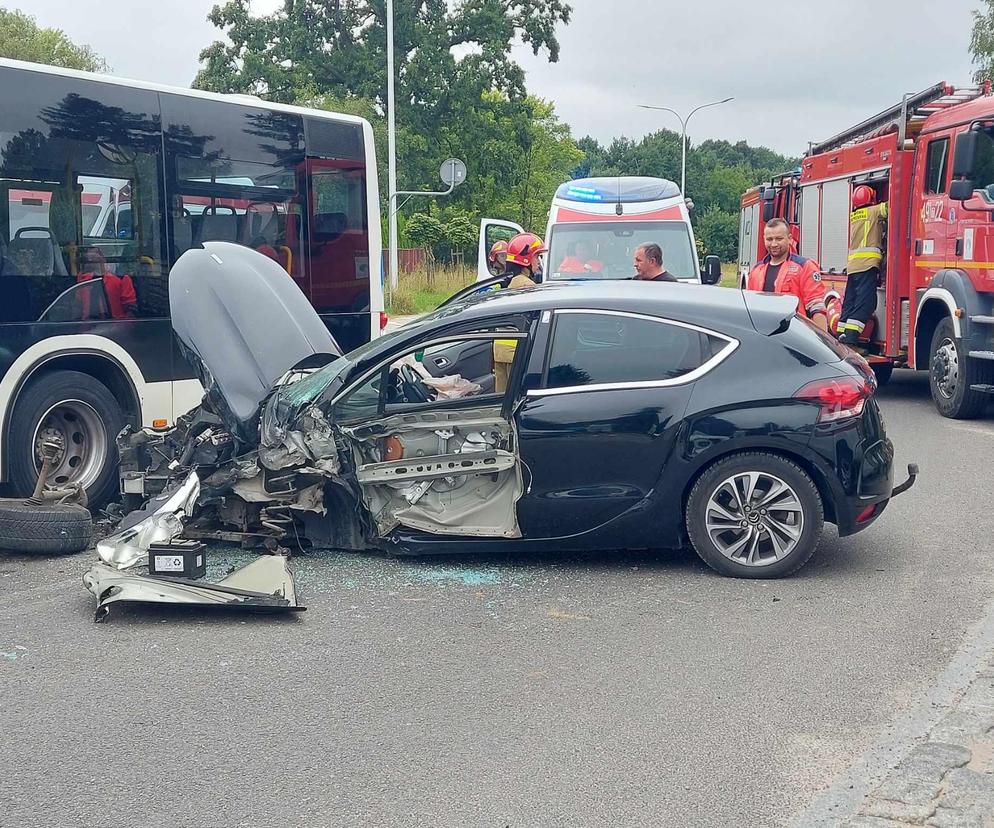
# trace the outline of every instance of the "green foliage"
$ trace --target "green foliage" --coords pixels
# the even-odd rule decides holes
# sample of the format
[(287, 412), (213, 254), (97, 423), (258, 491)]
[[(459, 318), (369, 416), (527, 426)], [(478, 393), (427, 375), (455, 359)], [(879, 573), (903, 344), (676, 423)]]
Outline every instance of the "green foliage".
[(973, 77), (975, 82), (980, 83), (986, 80), (994, 79), (994, 0), (982, 0), (981, 9), (972, 11), (973, 25), (971, 34), (970, 49), (972, 61), (977, 67)]
[(738, 248), (739, 214), (723, 210), (716, 204), (712, 203), (701, 214), (698, 219), (696, 228), (699, 239), (704, 245), (706, 255), (715, 255), (725, 262), (735, 261)]
[(406, 229), (406, 236), (410, 243), (426, 249), (431, 249), (445, 236), (445, 228), (440, 220), (427, 213), (416, 213), (407, 218)]
[(0, 8), (0, 57), (45, 64), (86, 71), (100, 72), (109, 70), (106, 62), (88, 46), (74, 44), (62, 30), (39, 27), (34, 18), (16, 10), (12, 11)]
[(445, 223), (445, 236), (451, 249), (471, 254), (477, 246), (479, 230), (479, 224), (472, 216), (463, 211), (453, 211)]
[[(452, 5), (442, 0), (419, 0), (395, 5), (397, 104), (398, 185), (400, 190), (439, 189), (438, 166), (448, 157), (463, 157), (468, 167), (467, 181), (438, 206), (453, 206), (473, 215), (497, 215), (542, 230), (553, 193), (583, 159), (566, 126), (558, 120), (551, 104), (526, 95), (523, 70), (512, 59), (512, 46), (523, 41), (537, 54), (544, 50), (551, 62), (558, 59), (557, 25), (569, 21), (571, 10), (565, 0), (470, 0)], [(249, 0), (230, 0), (212, 10), (209, 19), (226, 33), (229, 42), (216, 42), (201, 53), (202, 67), (194, 85), (215, 91), (253, 93), (263, 97), (360, 115), (374, 124), (382, 199), (385, 204), (387, 151), (384, 119), (386, 95), (385, 6), (382, 0), (353, 0), (331, 3), (320, 0), (287, 0), (272, 15), (252, 16)], [(415, 196), (408, 209), (425, 210), (425, 203)]]

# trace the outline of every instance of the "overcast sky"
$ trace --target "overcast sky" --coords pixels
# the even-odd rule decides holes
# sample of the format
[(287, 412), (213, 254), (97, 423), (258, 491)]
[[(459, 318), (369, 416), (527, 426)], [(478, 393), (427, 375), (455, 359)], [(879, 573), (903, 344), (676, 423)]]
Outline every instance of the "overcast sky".
[[(825, 138), (899, 100), (904, 92), (919, 91), (942, 79), (960, 85), (971, 76), (968, 48), (972, 11), (981, 0), (933, 0), (929, 3), (901, 0), (787, 0), (777, 7), (731, 0), (572, 0), (574, 19), (560, 34), (561, 56), (558, 65), (533, 57), (527, 48), (515, 47), (515, 56), (527, 68), (529, 91), (555, 102), (559, 115), (572, 126), (576, 138), (589, 134), (603, 141), (622, 135), (636, 138), (661, 127), (679, 128), (674, 115), (638, 109), (641, 103), (671, 107), (685, 114), (698, 105), (734, 95), (735, 101), (697, 113), (688, 128), (693, 140), (717, 137), (768, 146), (789, 155), (800, 155), (809, 141)], [(186, 86), (196, 73), (198, 52), (220, 34), (206, 19), (212, 0), (0, 0), (0, 5), (33, 14), (41, 25), (63, 28), (75, 41), (88, 43), (108, 60), (115, 75)], [(254, 9), (265, 12), (279, 5), (279, 0), (255, 0)]]

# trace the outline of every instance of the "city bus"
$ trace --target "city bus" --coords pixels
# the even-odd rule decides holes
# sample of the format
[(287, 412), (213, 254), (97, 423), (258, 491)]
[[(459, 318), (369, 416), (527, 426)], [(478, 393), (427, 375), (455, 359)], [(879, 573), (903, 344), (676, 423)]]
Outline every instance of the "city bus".
[(40, 469), (42, 443), (58, 444), (51, 481), (84, 487), (92, 505), (105, 503), (117, 488), (115, 436), (124, 425), (165, 427), (200, 401), (202, 388), (175, 345), (169, 318), (168, 283), (170, 269), (183, 252), (206, 241), (221, 240), (251, 246), (279, 263), (307, 296), (345, 351), (378, 335), (383, 317), (379, 199), (371, 124), (357, 117), (265, 102), (255, 97), (220, 95), (0, 59), (0, 480), (9, 494), (30, 495)]

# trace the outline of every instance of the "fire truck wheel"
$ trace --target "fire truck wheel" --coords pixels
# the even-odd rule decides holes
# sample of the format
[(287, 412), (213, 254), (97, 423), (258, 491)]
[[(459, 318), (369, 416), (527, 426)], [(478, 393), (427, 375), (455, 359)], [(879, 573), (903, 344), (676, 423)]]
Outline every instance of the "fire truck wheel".
[(939, 412), (946, 417), (956, 419), (974, 419), (982, 413), (989, 397), (983, 392), (973, 390), (970, 386), (991, 384), (994, 374), (994, 365), (986, 361), (973, 359), (968, 356), (961, 340), (956, 338), (951, 318), (946, 317), (938, 325), (933, 336), (930, 351), (930, 384), (932, 397)]

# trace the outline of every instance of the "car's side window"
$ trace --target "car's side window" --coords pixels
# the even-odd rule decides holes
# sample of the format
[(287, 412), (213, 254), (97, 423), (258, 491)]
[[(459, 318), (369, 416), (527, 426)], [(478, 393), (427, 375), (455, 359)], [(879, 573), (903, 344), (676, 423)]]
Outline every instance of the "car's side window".
[(694, 328), (640, 315), (586, 311), (560, 311), (556, 315), (545, 385), (547, 389), (588, 386), (668, 381), (682, 378), (704, 365), (730, 343)]
[(373, 418), (393, 410), (411, 409), (465, 399), (482, 402), (499, 399), (506, 392), (514, 364), (524, 349), (524, 339), (514, 337), (517, 331), (509, 330), (505, 332), (491, 331), (486, 334), (431, 343), (395, 358), (351, 390), (334, 404), (334, 418), (344, 423)]

